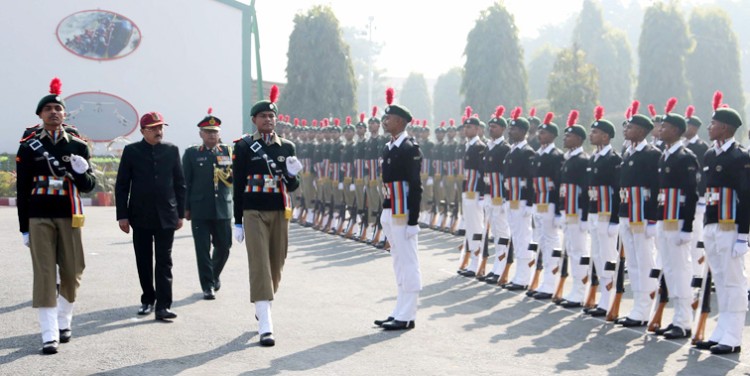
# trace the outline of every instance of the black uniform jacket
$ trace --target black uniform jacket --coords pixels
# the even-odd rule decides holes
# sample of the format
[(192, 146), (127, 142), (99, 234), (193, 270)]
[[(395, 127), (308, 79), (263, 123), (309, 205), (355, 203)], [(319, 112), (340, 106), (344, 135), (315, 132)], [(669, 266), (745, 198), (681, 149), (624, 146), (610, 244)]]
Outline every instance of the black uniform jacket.
[[(685, 142), (685, 147), (691, 151), (696, 157), (698, 161), (701, 173), (702, 173), (703, 160), (707, 151), (709, 150), (709, 146), (704, 140), (698, 139), (692, 143), (688, 141)], [(699, 178), (697, 184), (698, 194), (699, 198), (703, 197), (705, 193), (706, 183), (706, 179), (702, 179), (702, 174), (700, 180)]]
[[(589, 156), (582, 151), (574, 155), (571, 155), (563, 164), (561, 169), (560, 184), (572, 184), (578, 187), (578, 205), (581, 210), (580, 215), (581, 221), (587, 221), (588, 215), (589, 200), (588, 191), (588, 171)], [(558, 206), (562, 212), (565, 207), (566, 197), (572, 193), (566, 189), (565, 196), (561, 190)]]
[(182, 162), (187, 191), (186, 209), (190, 210), (192, 219), (208, 219), (212, 220), (221, 219), (232, 219), (232, 175), (228, 177), (229, 186), (220, 180), (214, 183), (215, 168), (225, 172), (231, 172), (232, 161), (230, 148), (224, 144), (220, 144), (213, 150), (201, 145), (189, 147), (184, 153)]
[[(560, 177), (562, 165), (564, 160), (562, 151), (553, 146), (550, 151), (542, 154), (537, 153), (542, 149), (537, 150), (535, 160), (532, 164), (532, 177), (537, 178), (542, 177), (547, 178), (552, 181), (554, 185), (550, 191), (549, 189), (549, 203), (556, 203), (559, 198)], [(560, 215), (560, 205), (555, 205), (555, 215)]]
[[(659, 186), (660, 190), (669, 188), (680, 189), (684, 198), (682, 203), (679, 203), (679, 215), (678, 219), (685, 220), (681, 231), (686, 232), (692, 232), (692, 225), (695, 213), (695, 208), (698, 200), (697, 187), (700, 172), (697, 160), (694, 154), (683, 146), (681, 146), (675, 150), (675, 152), (670, 154), (666, 160), (663, 154), (659, 161)], [(658, 208), (657, 218), (661, 220), (668, 219), (669, 214), (665, 212), (665, 205), (661, 201)]]
[[(535, 159), (536, 152), (523, 140), (523, 146), (519, 146), (514, 149), (512, 148), (507, 154), (504, 161), (504, 178), (507, 183), (510, 179), (519, 178), (525, 186), (521, 187), (520, 200), (526, 200), (526, 205), (531, 207), (534, 203), (534, 191), (531, 179), (532, 175), (532, 165)], [(510, 201), (512, 199), (509, 184), (505, 184), (506, 200)]]
[[(383, 148), (382, 175), (382, 180), (383, 184), (394, 182), (407, 182), (409, 187), (406, 203), (406, 207), (408, 211), (408, 220), (407, 224), (411, 226), (418, 225), (419, 212), (421, 201), (422, 189), (420, 173), (422, 158), (422, 154), (419, 146), (413, 138), (407, 137), (399, 145), (389, 149), (388, 144)], [(386, 197), (383, 201), (383, 209), (391, 209), (391, 199)]]
[[(661, 152), (651, 144), (646, 144), (642, 149), (624, 157), (621, 165), (620, 174), (620, 187), (646, 187), (651, 195), (644, 202), (643, 213), (645, 220), (652, 221), (658, 220), (657, 212), (659, 179), (658, 172), (658, 164), (661, 156)], [(628, 217), (629, 204), (620, 205), (619, 212), (620, 217)]]
[[(464, 157), (464, 171), (463, 192), (471, 191), (478, 192), (478, 194), (483, 195), (486, 190), (485, 184), (483, 179), (484, 163), (484, 157), (488, 146), (478, 138), (473, 144), (466, 146)], [(473, 183), (469, 181), (469, 170), (476, 170), (475, 187), (467, 187), (467, 185)]]
[[(711, 148), (707, 151), (703, 160), (703, 176), (706, 180), (707, 190), (713, 188), (731, 188), (736, 194), (736, 215), (735, 222), (738, 226), (738, 233), (747, 234), (750, 227), (750, 157), (747, 151), (735, 141), (728, 149), (717, 155), (715, 148)], [(711, 205), (708, 201), (703, 221), (705, 225), (718, 223), (720, 205)]]
[[(611, 207), (609, 223), (615, 224), (619, 224), (619, 214), (621, 199), (619, 193), (620, 172), (622, 161), (621, 156), (611, 147), (604, 155), (597, 156), (597, 152), (589, 158), (589, 165), (587, 170), (589, 179), (588, 184), (590, 189), (598, 190), (595, 195), (589, 195), (589, 213), (595, 214), (599, 213), (600, 200), (608, 200)], [(601, 197), (598, 187), (602, 186), (611, 187), (611, 195), (607, 198)]]

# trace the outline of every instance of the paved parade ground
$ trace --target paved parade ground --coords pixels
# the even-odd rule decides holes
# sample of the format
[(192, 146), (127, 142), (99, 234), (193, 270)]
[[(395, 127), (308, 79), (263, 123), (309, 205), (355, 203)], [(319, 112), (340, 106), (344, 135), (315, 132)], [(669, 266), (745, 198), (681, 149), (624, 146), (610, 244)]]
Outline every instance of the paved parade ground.
[[(180, 316), (172, 323), (155, 322), (152, 315), (142, 318), (137, 316), (140, 292), (130, 235), (119, 232), (113, 207), (89, 207), (83, 234), (86, 264), (73, 321), (73, 340), (61, 346), (58, 355), (42, 356), (37, 313), (31, 307), (32, 268), (28, 249), (22, 245), (15, 208), (1, 207), (0, 218), (2, 286), (0, 290), (0, 375), (77, 375), (100, 374), (129, 375), (261, 375), (291, 374), (318, 375), (545, 375), (562, 373), (581, 375), (717, 375), (750, 373), (750, 332), (745, 330), (744, 353), (718, 357), (691, 348), (687, 340), (669, 341), (646, 333), (644, 328), (626, 329), (563, 308), (456, 275), (460, 238), (424, 229), (420, 234), (420, 258), (424, 284), (415, 331), (383, 332), (371, 322), (389, 315), (396, 292), (389, 253), (291, 224), (289, 253), (280, 288), (273, 305), (276, 347), (260, 348), (253, 308), (249, 300), (247, 256), (243, 244), (234, 243), (216, 301), (202, 301), (189, 224), (176, 233), (173, 252), (174, 296), (173, 310)], [(630, 302), (627, 293), (620, 313), (627, 313)], [(714, 311), (708, 324), (707, 337), (715, 325)], [(666, 324), (672, 315), (669, 307), (664, 315)]]

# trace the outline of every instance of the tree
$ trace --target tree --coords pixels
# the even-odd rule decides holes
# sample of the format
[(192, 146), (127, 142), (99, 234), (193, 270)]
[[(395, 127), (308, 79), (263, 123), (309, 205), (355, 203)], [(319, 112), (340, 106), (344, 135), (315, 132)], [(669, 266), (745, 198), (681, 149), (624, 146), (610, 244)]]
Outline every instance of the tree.
[(464, 52), (466, 59), (464, 66), (464, 74), (462, 84), (462, 91), (465, 96), (465, 104), (472, 106), (476, 112), (484, 117), (492, 113), (496, 107), (501, 104), (507, 107), (524, 106), (527, 100), (526, 71), (523, 62), (523, 51), (519, 44), (518, 31), (513, 17), (502, 4), (496, 3), (480, 13), (474, 26), (467, 36), (467, 42)]
[(533, 57), (528, 66), (528, 74), (529, 98), (533, 101), (545, 98), (547, 97), (548, 79), (553, 67), (557, 55), (560, 51), (549, 44), (545, 44), (535, 52)]
[(287, 57), (287, 83), (280, 98), (279, 106), (284, 113), (294, 117), (317, 119), (331, 116), (342, 117), (356, 114), (355, 102), (356, 88), (352, 64), (349, 58), (349, 47), (343, 41), (338, 21), (329, 6), (315, 6), (306, 13), (298, 13), (294, 19), (294, 28), (290, 36)]
[(432, 108), (425, 78), (423, 74), (411, 72), (405, 81), (399, 95), (399, 103), (405, 105), (411, 112), (415, 119), (426, 119), (430, 120), (432, 115)]
[(436, 122), (442, 121), (446, 121), (451, 118), (460, 118), (462, 107), (463, 99), (460, 92), (461, 90), (462, 68), (456, 67), (443, 74), (438, 77), (434, 87), (433, 109), (434, 113), (434, 118)]
[(615, 29), (610, 25), (604, 22), (601, 5), (593, 0), (585, 0), (575, 28), (573, 34), (573, 42), (579, 45), (586, 57), (586, 61), (592, 64), (597, 68), (600, 93), (600, 103), (607, 108), (625, 108), (631, 100), (632, 68), (632, 59), (627, 36), (623, 31)]
[(368, 77), (369, 65), (372, 64), (372, 85), (371, 90), (372, 96), (371, 100), (377, 104), (380, 93), (385, 92), (386, 88), (384, 80), (384, 70), (376, 66), (375, 63), (382, 49), (382, 44), (370, 40), (367, 36), (368, 32), (358, 28), (350, 27), (345, 27), (343, 30), (343, 39), (350, 47), (350, 58), (352, 62), (355, 78), (357, 82), (357, 97), (356, 107), (361, 112), (370, 113), (370, 105), (368, 102)]
[(724, 10), (714, 7), (703, 7), (693, 9), (689, 22), (691, 34), (695, 41), (695, 49), (686, 57), (686, 67), (696, 110), (696, 115), (705, 119), (709, 118), (712, 113), (712, 98), (715, 90), (721, 90), (724, 95), (724, 102), (744, 114), (745, 101), (742, 88), (740, 60), (737, 37), (733, 30), (731, 21), (728, 14)]
[(688, 29), (681, 12), (675, 3), (656, 3), (646, 10), (640, 36), (639, 49), (640, 66), (636, 96), (643, 104), (654, 104), (663, 113), (663, 106), (670, 97), (676, 97), (680, 103), (690, 103), (691, 99), (686, 80), (684, 58), (690, 52), (692, 43), (688, 33)]
[(564, 123), (570, 110), (575, 109), (580, 112), (579, 124), (589, 124), (593, 118), (593, 111), (598, 96), (597, 75), (596, 69), (592, 64), (586, 63), (584, 53), (575, 44), (572, 48), (561, 51), (558, 55), (549, 78), (548, 97), (552, 111), (557, 114), (557, 124)]

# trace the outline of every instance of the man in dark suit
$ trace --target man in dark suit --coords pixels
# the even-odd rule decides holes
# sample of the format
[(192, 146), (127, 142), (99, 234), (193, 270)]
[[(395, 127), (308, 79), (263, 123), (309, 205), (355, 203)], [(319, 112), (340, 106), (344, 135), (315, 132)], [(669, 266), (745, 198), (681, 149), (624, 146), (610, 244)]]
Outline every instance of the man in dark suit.
[[(147, 315), (156, 308), (155, 316), (157, 320), (175, 319), (177, 315), (170, 310), (172, 302), (172, 264), (171, 253), (174, 236), (174, 232), (182, 227), (185, 214), (185, 198), (186, 188), (178, 149), (175, 145), (162, 142), (164, 121), (163, 116), (157, 112), (148, 112), (139, 120), (144, 140), (126, 146), (123, 151), (116, 180), (115, 193), (119, 226), (123, 232), (128, 233), (133, 227), (133, 243), (135, 251), (137, 267), (142, 291), (139, 315)], [(154, 272), (152, 255), (155, 255), (156, 264)]]
[[(189, 147), (183, 156), (183, 169), (186, 183), (187, 195), (185, 218), (190, 221), (195, 247), (199, 278), (205, 300), (215, 300), (215, 292), (221, 288), (220, 275), (227, 261), (232, 241), (232, 227), (231, 223), (232, 211), (232, 168), (231, 149), (228, 145), (220, 143), (220, 133), (221, 120), (210, 113), (198, 123), (202, 144)], [(213, 257), (211, 251), (211, 244), (214, 246)]]

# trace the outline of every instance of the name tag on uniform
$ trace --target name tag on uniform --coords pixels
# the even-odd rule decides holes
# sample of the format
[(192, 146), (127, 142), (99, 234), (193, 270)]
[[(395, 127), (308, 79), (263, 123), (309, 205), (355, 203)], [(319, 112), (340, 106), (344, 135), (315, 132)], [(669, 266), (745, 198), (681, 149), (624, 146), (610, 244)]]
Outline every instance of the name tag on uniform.
[(223, 166), (227, 166), (232, 164), (232, 162), (229, 156), (216, 156), (217, 162), (218, 165)]
[(196, 161), (201, 162), (207, 161), (207, 157), (198, 157), (197, 156)]
[(48, 182), (48, 186), (50, 189), (54, 189), (58, 190), (63, 188), (63, 180), (55, 178), (49, 178)]

